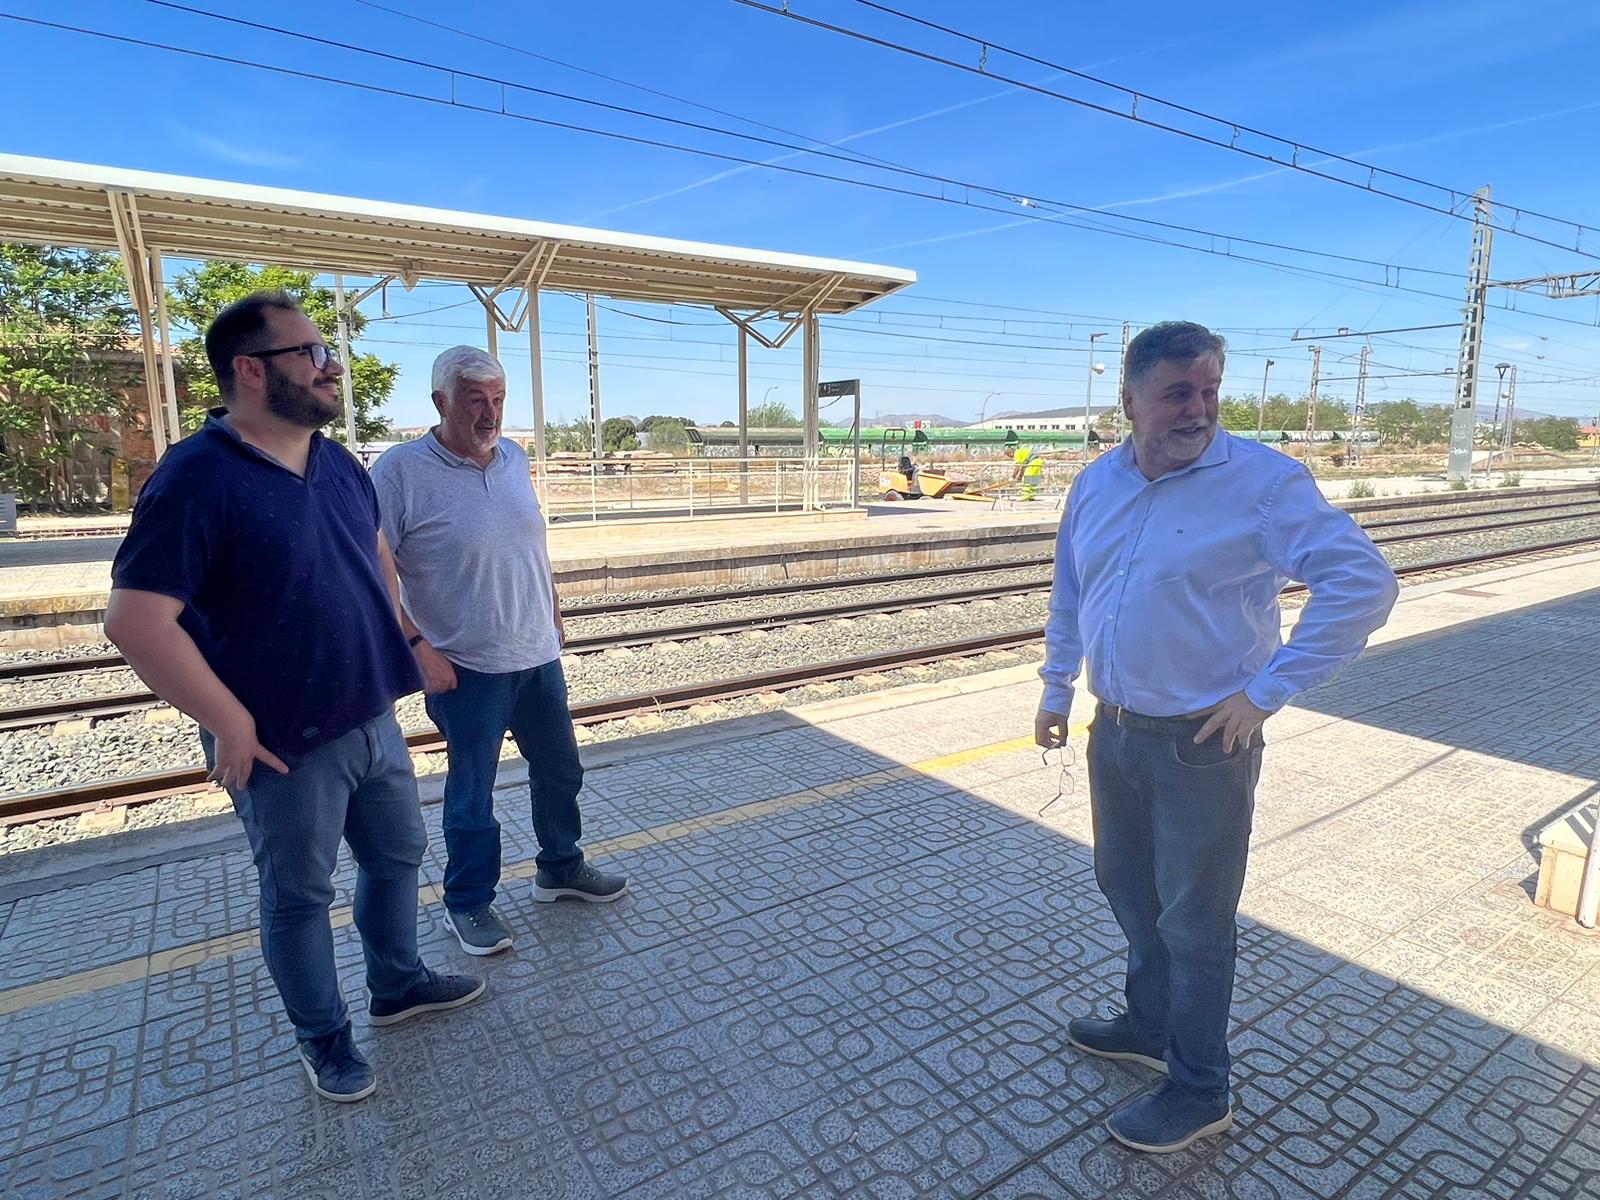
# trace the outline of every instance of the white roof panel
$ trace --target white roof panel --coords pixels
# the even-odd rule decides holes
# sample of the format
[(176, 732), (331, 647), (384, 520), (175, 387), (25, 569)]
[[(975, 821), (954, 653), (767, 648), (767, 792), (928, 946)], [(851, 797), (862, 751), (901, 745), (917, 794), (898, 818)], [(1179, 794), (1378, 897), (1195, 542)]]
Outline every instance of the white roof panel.
[(180, 258), (239, 260), (327, 272), (469, 283), (488, 288), (521, 287), (531, 270), (542, 271), (544, 288), (592, 293), (621, 299), (720, 306), (746, 313), (772, 310), (792, 313), (814, 295), (827, 296), (815, 309), (822, 314), (844, 313), (915, 282), (915, 273), (893, 267), (621, 233), (477, 213), (463, 212), (21, 156), (0, 154), (0, 239), (114, 250), (119, 248), (110, 195), (121, 194), (134, 212), (145, 248)]

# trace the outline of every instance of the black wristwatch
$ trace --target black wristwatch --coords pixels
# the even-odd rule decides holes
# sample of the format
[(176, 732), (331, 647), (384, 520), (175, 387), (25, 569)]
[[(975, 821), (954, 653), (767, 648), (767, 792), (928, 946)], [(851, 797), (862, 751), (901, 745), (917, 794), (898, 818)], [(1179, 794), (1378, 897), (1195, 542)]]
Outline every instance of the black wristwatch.
[(414, 649), (418, 643), (424, 640), (424, 634), (419, 632), (408, 639), (408, 646)]

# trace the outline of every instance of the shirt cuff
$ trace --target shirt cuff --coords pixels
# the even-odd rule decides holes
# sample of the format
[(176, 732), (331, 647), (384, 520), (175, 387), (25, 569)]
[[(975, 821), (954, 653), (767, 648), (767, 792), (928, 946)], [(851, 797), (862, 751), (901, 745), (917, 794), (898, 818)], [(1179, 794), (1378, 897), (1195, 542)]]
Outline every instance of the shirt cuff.
[(1249, 701), (1259, 709), (1269, 712), (1275, 712), (1282, 708), (1295, 694), (1295, 690), (1264, 669), (1245, 687), (1244, 694)]
[(1065, 716), (1070, 713), (1073, 691), (1070, 685), (1062, 687), (1046, 685), (1040, 704), (1040, 710), (1058, 714)]

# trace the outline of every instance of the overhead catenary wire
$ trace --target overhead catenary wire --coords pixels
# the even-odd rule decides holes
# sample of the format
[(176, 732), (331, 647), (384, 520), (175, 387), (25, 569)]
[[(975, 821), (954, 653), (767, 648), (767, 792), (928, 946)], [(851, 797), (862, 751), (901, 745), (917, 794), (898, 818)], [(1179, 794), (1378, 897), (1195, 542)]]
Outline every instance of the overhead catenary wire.
[[(1225, 258), (1305, 278), (1390, 289), (1458, 305), (1457, 297), (1401, 285), (1402, 272), (1453, 277), (1451, 272), (1383, 262), (1114, 213), (1061, 201), (1030, 201), (1030, 210), (1020, 213), (1023, 220), (1080, 229)], [(672, 151), (982, 211), (1018, 216), (1018, 209), (886, 183), (745, 157), (736, 154), (517, 112), (511, 109), (471, 103), (456, 95), (442, 97), (84, 27), (0, 12), (1, 19), (397, 98), (401, 98)], [(834, 158), (840, 156), (627, 108), (472, 72), (450, 68), (211, 13), (162, 0), (146, 0), (212, 18), (271, 30), (285, 36), (318, 42), (435, 71), (694, 128)], [(1235, 243), (1384, 268), (1385, 281), (1348, 276), (1232, 251)], [(1191, 234), (1208, 240), (1209, 245), (1199, 246), (1099, 223), (1107, 218)], [(992, 196), (1009, 195), (1006, 190), (903, 168), (885, 168), (945, 186)], [(1068, 219), (1039, 210), (1057, 209), (1098, 217)], [(1539, 313), (1540, 319), (1560, 321), (1564, 318)]]
[[(1471, 190), (1436, 183), (1266, 131), (1120, 85), (1087, 72), (1006, 46), (995, 40), (958, 30), (872, 0), (854, 0), (859, 4), (964, 41), (982, 51), (979, 64), (968, 64), (862, 31), (797, 13), (787, 0), (779, 8), (760, 0), (733, 0), (746, 7), (988, 79), (1265, 162), (1461, 220), (1471, 220), (1464, 213), (1452, 211), (1471, 197)], [(1491, 221), (1499, 232), (1591, 258), (1600, 258), (1600, 250), (1585, 250), (1581, 244), (1583, 233), (1600, 235), (1600, 228), (1497, 201), (1495, 208), (1513, 215), (1511, 225)], [(1128, 112), (1037, 83), (1000, 74), (987, 67), (988, 52), (994, 50), (1118, 92), (1130, 100)], [(1228, 140), (1149, 118), (1138, 111), (1142, 101), (1218, 124), (1232, 133)], [(1378, 176), (1416, 185), (1443, 194), (1448, 200), (1443, 206), (1375, 186)], [(1553, 240), (1516, 228), (1524, 216), (1571, 228), (1577, 236), (1570, 243)], [(1291, 149), (1288, 160), (1239, 144), (1242, 133), (1270, 141)], [(1367, 173), (1366, 183), (1316, 169), (1337, 161)], [(1323, 161), (1314, 166), (1301, 161), (1302, 153), (1319, 156)]]

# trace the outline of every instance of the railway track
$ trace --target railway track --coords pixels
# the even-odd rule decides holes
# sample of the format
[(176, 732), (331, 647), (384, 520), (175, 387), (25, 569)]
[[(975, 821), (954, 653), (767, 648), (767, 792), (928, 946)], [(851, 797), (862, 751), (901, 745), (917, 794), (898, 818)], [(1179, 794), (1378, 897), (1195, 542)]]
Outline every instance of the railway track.
[[(773, 612), (686, 621), (570, 637), (563, 651), (572, 656), (720, 635), (729, 635), (878, 613), (883, 614), (1047, 591), (1050, 580), (1037, 578), (900, 597), (879, 597)], [(1040, 570), (1050, 567), (1051, 558), (1038, 557), (997, 564), (966, 564), (845, 579), (804, 580), (677, 596), (669, 601), (633, 597), (563, 609), (566, 618), (604, 617), (665, 608), (693, 610), (694, 606), (822, 593), (847, 588), (870, 588), (975, 575)], [(1600, 497), (1476, 512), (1468, 515), (1419, 515), (1372, 522), (1366, 526), (1378, 546), (1448, 538), (1486, 532), (1529, 528), (1600, 516)], [(111, 718), (162, 705), (160, 699), (146, 689), (96, 696), (79, 696), (0, 708), (0, 732), (71, 721)], [(128, 669), (120, 655), (106, 654), (76, 659), (0, 665), (0, 682), (82, 677)], [(1587, 544), (1589, 537), (1556, 543), (1562, 547)], [(1537, 552), (1539, 546), (1513, 552)]]
[[(948, 661), (1033, 644), (1043, 638), (1043, 628), (1033, 628), (732, 678), (701, 682), (573, 704), (574, 723), (586, 726), (639, 714), (669, 712), (700, 704), (766, 692), (779, 692), (813, 683), (833, 681), (906, 666)], [(0, 797), (0, 826), (146, 803), (188, 793), (212, 790), (201, 767), (131, 775), (82, 785)], [(1488, 551), (1397, 567), (1397, 574), (1406, 578), (1528, 555), (1600, 544), (1600, 532), (1536, 545)], [(444, 742), (436, 730), (418, 729), (406, 734), (409, 747), (418, 754), (443, 752)], [(1305, 591), (1296, 584), (1284, 590), (1286, 596)]]
[[(795, 580), (729, 589), (683, 593), (670, 597), (627, 597), (590, 604), (579, 603), (563, 607), (564, 619), (618, 616), (658, 609), (765, 599), (902, 583), (914, 583), (1015, 570), (1046, 569), (1054, 564), (1051, 556), (1038, 556), (995, 563), (958, 564), (861, 576)], [(1410, 516), (1361, 522), (1377, 545), (1547, 524), (1600, 515), (1600, 497), (1590, 485), (1540, 494), (1581, 493), (1590, 498), (1554, 503), (1491, 507), (1473, 513)], [(731, 632), (784, 622), (799, 622), (872, 611), (888, 611), (1005, 593), (1005, 588), (956, 590), (916, 601), (828, 606), (727, 622), (717, 629), (710, 623), (684, 623), (631, 633), (573, 638), (567, 648), (573, 652), (643, 644), (666, 638), (700, 636), (715, 632)], [(127, 667), (124, 659), (115, 653), (71, 659), (0, 663), (0, 683), (36, 678), (61, 678)], [(1488, 520), (1455, 528), (1399, 534), (1391, 531), (1484, 517), (1501, 518), (1531, 513), (1542, 514), (1521, 520)], [(1494, 499), (1474, 495), (1466, 498), (1429, 497), (1429, 506), (1493, 505)], [(8, 710), (0, 709), (0, 729), (19, 727)], [(1371, 511), (1389, 511), (1390, 501), (1373, 501)], [(1416, 507), (1415, 498), (1407, 498), (1403, 507)], [(1017, 591), (1033, 590), (1019, 584)]]
[[(575, 724), (590, 725), (644, 713), (660, 713), (694, 705), (857, 676), (890, 669), (978, 655), (1031, 643), (1043, 635), (1036, 629), (883, 653), (832, 662), (574, 704), (571, 710)], [(200, 767), (133, 775), (79, 786), (0, 797), (0, 825), (61, 817), (108, 808), (140, 804), (197, 791), (215, 790)], [(442, 752), (446, 745), (436, 729), (422, 729), (406, 733), (407, 744), (414, 754)]]

